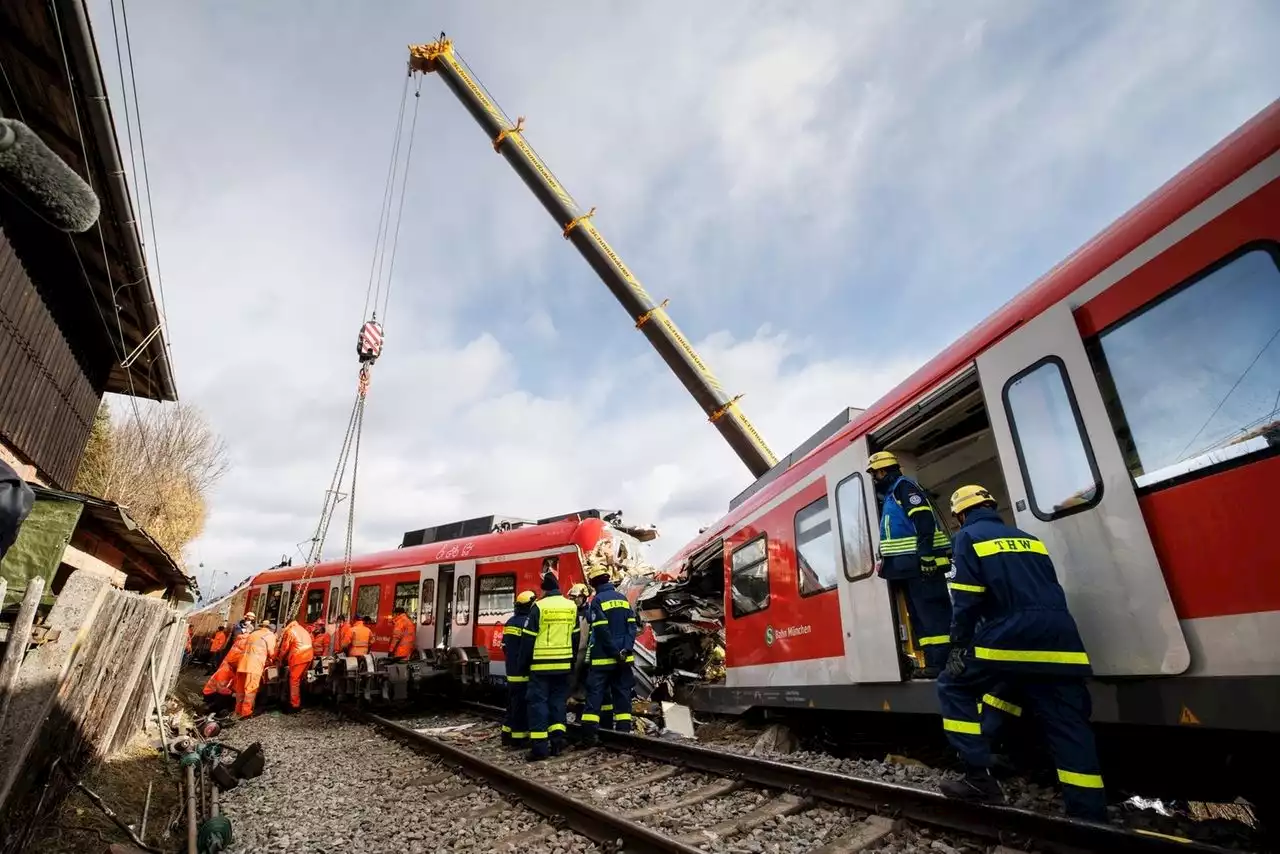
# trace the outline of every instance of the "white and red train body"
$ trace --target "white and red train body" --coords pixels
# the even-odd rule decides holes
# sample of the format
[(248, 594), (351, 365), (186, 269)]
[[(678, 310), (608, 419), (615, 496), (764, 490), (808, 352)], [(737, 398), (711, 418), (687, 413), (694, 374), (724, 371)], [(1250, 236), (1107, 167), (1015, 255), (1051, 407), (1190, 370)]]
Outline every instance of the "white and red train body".
[[(586, 556), (596, 549), (630, 571), (642, 570), (640, 543), (631, 535), (615, 528), (591, 510), (537, 524), (417, 545), (353, 558), (350, 575), (345, 575), (343, 560), (320, 563), (309, 574), (303, 566), (271, 569), (253, 577), (241, 595), (238, 617), (245, 610), (253, 610), (261, 621), (274, 621), (282, 626), (291, 618), (310, 625), (323, 616), (332, 628), (337, 616), (368, 615), (374, 617), (372, 650), (375, 656), (389, 651), (393, 607), (402, 606), (417, 622), (417, 646), (420, 652), (442, 649), (486, 647), (491, 675), (506, 675), (501, 646), (502, 624), (512, 615), (517, 592), (538, 589), (544, 563), (554, 561), (563, 588), (584, 580), (582, 570)], [(291, 598), (299, 603), (294, 614), (285, 613)], [(206, 609), (211, 613), (228, 610), (215, 604)], [(294, 592), (307, 577), (305, 592)], [(214, 620), (205, 627), (210, 633), (216, 626)]]
[(873, 573), (879, 535), (876, 496), (864, 471), (870, 452), (892, 450), (943, 509), (955, 487), (980, 482), (998, 495), (1002, 517), (1047, 543), (1093, 662), (1094, 720), (1147, 725), (1199, 724), (1203, 728), (1280, 731), (1280, 560), (1271, 529), (1280, 514), (1280, 104), (1275, 103), (883, 397), (799, 458), (771, 472), (663, 568), (670, 573), (722, 566), (725, 588), (726, 681), (687, 692), (693, 707), (724, 712), (759, 707), (936, 713), (933, 683), (906, 680), (900, 643), (901, 624), (887, 584)]

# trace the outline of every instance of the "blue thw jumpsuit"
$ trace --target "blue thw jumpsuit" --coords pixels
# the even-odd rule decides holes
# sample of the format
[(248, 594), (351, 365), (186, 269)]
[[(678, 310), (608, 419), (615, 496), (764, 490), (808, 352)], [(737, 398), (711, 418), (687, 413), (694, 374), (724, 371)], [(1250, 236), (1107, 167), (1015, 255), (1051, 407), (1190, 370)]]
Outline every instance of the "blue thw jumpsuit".
[(529, 672), (528, 715), (530, 747), (530, 758), (538, 759), (559, 753), (567, 737), (566, 716), (570, 674), (573, 663), (572, 637), (576, 624), (577, 608), (575, 603), (562, 595), (557, 588), (545, 591), (543, 598), (532, 605), (527, 623), (522, 631), (526, 641), (521, 650), (521, 672)]
[(1091, 701), (1084, 679), (1091, 674), (1089, 659), (1044, 544), (1019, 529), (1005, 525), (994, 510), (979, 506), (966, 514), (965, 523), (956, 536), (949, 587), (954, 600), (951, 642), (965, 650), (966, 669), (958, 676), (940, 675), (937, 686), (946, 736), (968, 766), (975, 769), (990, 768), (992, 761), (988, 734), (984, 732), (983, 715), (1011, 704), (992, 693), (1007, 690), (1028, 706), (1043, 730), (1062, 786), (1067, 815), (1097, 821), (1105, 820), (1105, 794), (1090, 721)]
[(531, 605), (516, 603), (512, 617), (506, 621), (503, 631), (503, 653), (506, 664), (506, 677), (508, 693), (508, 705), (506, 718), (502, 727), (502, 742), (519, 747), (528, 742), (528, 732), (527, 688), (529, 683), (528, 666), (528, 656), (522, 653), (523, 648), (531, 645), (531, 640), (524, 636), (524, 630), (529, 618)]
[(581, 718), (589, 740), (599, 727), (627, 732), (632, 730), (631, 704), (633, 684), (634, 643), (638, 630), (636, 618), (628, 601), (611, 582), (600, 583), (588, 607), (589, 635), (587, 654), (588, 667), (585, 710)]
[(905, 595), (908, 614), (915, 642), (923, 651), (927, 668), (939, 669), (945, 665), (949, 653), (951, 609), (944, 576), (949, 566), (950, 539), (923, 490), (910, 478), (899, 475), (884, 492), (880, 532), (881, 578), (900, 585)]

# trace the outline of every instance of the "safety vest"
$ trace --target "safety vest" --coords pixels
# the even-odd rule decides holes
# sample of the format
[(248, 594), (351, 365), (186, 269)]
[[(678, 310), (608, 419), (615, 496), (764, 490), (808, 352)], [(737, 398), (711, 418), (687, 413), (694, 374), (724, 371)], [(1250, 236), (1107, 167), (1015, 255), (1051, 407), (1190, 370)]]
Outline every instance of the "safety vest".
[(571, 670), (573, 661), (573, 635), (577, 620), (577, 607), (574, 602), (557, 593), (543, 598), (535, 604), (539, 619), (533, 646), (531, 673), (562, 672), (567, 673)]
[(267, 662), (275, 652), (276, 646), (276, 637), (267, 627), (261, 627), (253, 631), (248, 637), (244, 652), (237, 666), (237, 672), (262, 674)]
[(416, 627), (412, 619), (405, 614), (400, 614), (394, 620), (392, 626), (392, 633), (390, 655), (397, 658), (408, 658), (413, 651), (415, 642)]
[[(898, 555), (914, 555), (917, 551), (917, 534), (908, 512), (899, 502), (895, 494), (896, 489), (901, 481), (906, 480), (919, 488), (918, 484), (904, 475), (895, 480), (886, 492), (882, 510), (880, 538), (880, 557), (888, 557)], [(944, 526), (935, 509), (927, 501), (925, 506), (934, 518), (935, 530), (933, 537), (933, 549), (936, 554), (950, 549), (951, 542)]]
[(214, 635), (211, 642), (210, 650), (213, 654), (219, 652), (226, 646), (227, 640), (227, 635), (223, 630), (218, 630)]
[(357, 622), (351, 627), (350, 634), (351, 640), (348, 655), (354, 657), (366, 656), (369, 652), (373, 633), (370, 628), (362, 622)]
[(295, 622), (285, 628), (281, 648), (281, 659), (285, 659), (286, 655), (289, 665), (313, 659), (313, 651), (310, 633), (303, 627)]
[(328, 653), (330, 641), (330, 636), (326, 633), (312, 634), (312, 644), (314, 657), (321, 658), (325, 657)]

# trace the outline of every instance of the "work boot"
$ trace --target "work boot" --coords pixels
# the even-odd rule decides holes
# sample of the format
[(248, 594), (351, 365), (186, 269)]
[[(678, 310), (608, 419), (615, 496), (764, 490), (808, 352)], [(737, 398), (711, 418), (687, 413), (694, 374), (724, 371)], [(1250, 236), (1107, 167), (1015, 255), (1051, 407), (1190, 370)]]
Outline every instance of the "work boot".
[(582, 749), (587, 749), (596, 747), (599, 743), (599, 734), (594, 730), (589, 730), (584, 732), (578, 741), (578, 746)]
[(959, 781), (946, 780), (939, 784), (939, 789), (946, 797), (980, 803), (1001, 804), (1005, 803), (1005, 797), (997, 780), (993, 777), (988, 769), (968, 769), (963, 779)]
[(922, 680), (930, 680), (937, 679), (940, 673), (940, 668), (934, 667), (925, 667), (914, 670), (911, 674), (911, 679)]
[(991, 774), (998, 780), (1003, 780), (1013, 776), (1017, 773), (1017, 769), (1010, 759), (1006, 756), (1002, 754), (993, 754), (992, 759)]
[(531, 762), (545, 761), (550, 757), (546, 754), (542, 754), (531, 751), (526, 756), (526, 761)]

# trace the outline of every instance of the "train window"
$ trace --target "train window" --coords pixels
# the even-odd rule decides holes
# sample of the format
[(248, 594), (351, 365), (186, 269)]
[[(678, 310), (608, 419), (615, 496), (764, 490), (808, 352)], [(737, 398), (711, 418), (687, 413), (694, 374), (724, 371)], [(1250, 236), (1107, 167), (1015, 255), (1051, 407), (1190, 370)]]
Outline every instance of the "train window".
[(463, 576), (457, 580), (454, 607), (455, 621), (457, 625), (464, 625), (469, 622), (471, 606), (471, 576)]
[(418, 585), (416, 581), (397, 583), (394, 589), (393, 608), (403, 608), (407, 614), (415, 614), (418, 609)]
[(324, 614), (324, 607), (325, 591), (322, 587), (318, 589), (309, 589), (307, 593), (306, 601), (305, 622), (311, 623), (319, 619)]
[(495, 576), (487, 576), (478, 579), (478, 617), (509, 615), (514, 610), (516, 579), (514, 574)]
[(265, 608), (259, 615), (261, 622), (266, 623), (278, 619), (282, 600), (283, 585), (278, 584), (276, 585), (270, 585), (267, 590), (267, 596)]
[(421, 585), (420, 610), (420, 623), (424, 625), (432, 624), (434, 618), (435, 594), (435, 583), (434, 579), (424, 579)]
[(851, 581), (869, 577), (874, 569), (870, 530), (865, 498), (865, 486), (861, 473), (853, 473), (839, 483), (836, 489), (836, 500), (845, 578)]
[(766, 609), (770, 603), (767, 539), (764, 534), (735, 549), (731, 556), (731, 569), (732, 612), (734, 617), (741, 617)]
[(1008, 380), (1003, 391), (1004, 403), (1032, 512), (1039, 519), (1047, 521), (1087, 509), (1101, 499), (1102, 486), (1064, 365), (1058, 357), (1047, 357)]
[(1280, 247), (1255, 245), (1233, 255), (1089, 341), (1090, 354), (1125, 461), (1137, 488), (1150, 486), (1241, 459), (1280, 445), (1280, 268)]
[(797, 558), (797, 574), (799, 591), (802, 596), (808, 596), (834, 589), (840, 572), (836, 562), (834, 538), (832, 534), (832, 522), (828, 498), (824, 496), (797, 511), (794, 522)]
[(351, 616), (351, 597), (352, 591), (351, 584), (349, 581), (343, 583), (341, 598), (342, 602), (341, 611), (342, 615), (347, 617)]
[(360, 616), (370, 616), (372, 622), (378, 622), (378, 610), (381, 588), (378, 583), (359, 586), (356, 592), (356, 614)]

